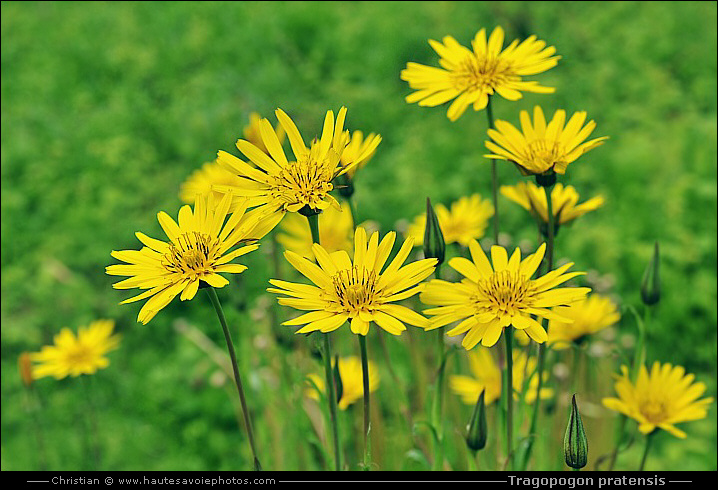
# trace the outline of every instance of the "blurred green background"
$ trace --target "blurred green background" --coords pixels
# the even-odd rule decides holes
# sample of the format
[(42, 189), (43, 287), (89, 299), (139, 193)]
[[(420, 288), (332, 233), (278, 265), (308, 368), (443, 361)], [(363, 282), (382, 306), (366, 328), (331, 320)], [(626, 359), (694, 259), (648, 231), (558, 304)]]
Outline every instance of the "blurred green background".
[[(454, 124), (445, 117), (446, 108), (423, 108), (402, 100), (411, 91), (398, 75), (409, 60), (436, 66), (437, 57), (426, 41), (450, 34), (466, 46), (480, 27), (504, 26), (508, 40), (534, 34), (555, 46), (562, 57), (556, 68), (531, 78), (558, 89), (554, 95), (527, 94), (520, 102), (495, 101), (494, 117), (518, 123), (518, 111), (540, 104), (545, 112), (585, 110), (598, 123), (594, 136), (610, 135), (608, 142), (571, 165), (562, 182), (574, 185), (584, 200), (600, 192), (608, 203), (561, 232), (557, 239), (558, 258), (571, 258), (621, 304), (641, 308), (638, 285), (656, 239), (661, 245), (662, 298), (650, 330), (648, 359), (681, 364), (708, 385), (708, 396), (716, 394), (716, 6), (714, 2), (525, 2), (56, 3), (2, 2), (2, 469), (88, 469), (83, 424), (95, 412), (103, 469), (245, 469), (249, 453), (232, 408), (236, 393), (218, 367), (182, 331), (199, 329), (224, 352), (221, 333), (205, 294), (188, 304), (176, 300), (145, 327), (135, 321), (139, 305), (118, 306), (129, 295), (111, 288), (112, 278), (103, 274), (112, 250), (139, 248), (134, 231), (163, 238), (155, 216), (160, 209), (177, 216), (179, 183), (220, 149), (231, 151), (252, 110), (268, 116), (279, 106), (291, 115), (304, 133), (318, 132), (325, 110), (348, 106), (347, 128), (380, 133), (384, 139), (372, 161), (358, 174), (355, 196), (361, 219), (374, 219), (384, 232), (400, 228), (423, 210), (426, 196), (445, 204), (474, 192), (490, 197), (490, 169), (483, 155), (487, 116), (470, 110)], [(297, 337), (289, 348), (278, 343), (270, 328), (270, 295), (264, 291), (271, 274), (269, 243), (246, 261), (251, 269), (219, 292), (234, 332), (264, 466), (269, 469), (322, 469), (326, 464), (310, 415), (318, 411), (302, 400), (303, 376), (321, 369), (308, 353), (311, 342)], [(36, 351), (63, 327), (85, 325), (97, 318), (114, 318), (124, 340), (106, 369), (87, 379), (38, 380), (34, 397), (25, 392), (18, 376), (17, 359), (22, 351)], [(382, 369), (382, 384), (375, 396), (375, 460), (379, 469), (423, 469), (421, 449), (430, 446), (425, 431), (412, 436), (397, 408), (401, 404), (374, 334), (369, 350)], [(662, 433), (649, 459), (648, 469), (716, 469), (715, 402), (707, 419), (681, 425), (690, 435), (684, 442)], [(425, 401), (432, 382), (433, 342), (416, 330), (386, 341), (398, 377), (409, 390), (415, 420), (426, 419)], [(465, 452), (460, 434), (471, 410), (447, 394), (447, 467), (465, 469)], [(502, 197), (500, 203), (505, 243), (537, 245), (534, 224), (520, 208)], [(614, 395), (609, 374), (619, 363), (605, 358), (598, 389), (586, 395), (599, 414), (583, 423), (606, 428), (616, 420), (600, 406), (600, 397)], [(342, 413), (348, 458), (360, 448), (361, 406)], [(616, 344), (628, 353), (637, 327), (627, 311), (614, 331)], [(334, 342), (342, 356), (358, 352), (355, 339), (343, 328)], [(620, 456), (617, 468), (636, 469), (641, 443)], [(561, 454), (538, 456), (537, 469), (561, 469)], [(512, 165), (499, 163), (501, 184), (515, 184), (520, 178)], [(559, 403), (557, 431), (542, 437), (563, 439), (564, 400)], [(428, 365), (419, 367), (406, 345), (418, 345)], [(591, 457), (611, 448), (611, 437), (603, 437)]]

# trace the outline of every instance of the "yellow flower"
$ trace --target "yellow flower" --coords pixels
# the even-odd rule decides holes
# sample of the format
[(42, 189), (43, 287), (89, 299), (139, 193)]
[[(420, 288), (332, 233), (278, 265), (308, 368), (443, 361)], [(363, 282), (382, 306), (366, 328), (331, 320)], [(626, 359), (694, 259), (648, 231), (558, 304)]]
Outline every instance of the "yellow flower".
[(507, 160), (516, 164), (523, 175), (543, 174), (552, 171), (565, 175), (566, 167), (585, 153), (601, 145), (609, 137), (602, 137), (584, 142), (594, 129), (596, 125), (593, 119), (583, 127), (587, 113), (583, 111), (574, 113), (565, 126), (566, 114), (565, 110), (557, 110), (547, 126), (542, 109), (535, 105), (533, 125), (527, 111), (521, 111), (520, 118), (523, 133), (507, 121), (497, 120), (495, 124), (497, 130), (489, 129), (488, 134), (493, 141), (486, 141), (485, 145), (493, 154), (483, 155), (488, 158)]
[(707, 416), (708, 405), (713, 402), (713, 398), (698, 399), (706, 390), (705, 383), (693, 383), (695, 377), (691, 374), (686, 375), (684, 367), (654, 362), (650, 374), (645, 366), (641, 366), (636, 384), (631, 383), (626, 365), (621, 367), (622, 375), (613, 375), (617, 380), (615, 388), (619, 398), (603, 398), (603, 405), (638, 421), (640, 433), (648, 434), (659, 428), (667, 431), (679, 438), (686, 438), (686, 433), (675, 427), (676, 423), (701, 419)]
[[(438, 204), (434, 207), (446, 244), (457, 242), (463, 246), (467, 246), (472, 239), (478, 239), (483, 236), (489, 220), (494, 213), (493, 206), (489, 200), (483, 200), (478, 193), (468, 197), (463, 197), (452, 203), (450, 212), (443, 204)], [(426, 213), (416, 217), (413, 223), (408, 227), (407, 235), (415, 238), (415, 246), (422, 246), (426, 222)]]
[(93, 322), (87, 327), (79, 327), (77, 336), (68, 328), (64, 328), (54, 338), (54, 345), (43, 346), (40, 352), (30, 354), (31, 361), (39, 363), (32, 368), (32, 378), (37, 379), (48, 376), (52, 376), (57, 379), (61, 379), (69, 375), (75, 377), (84, 374), (93, 374), (99, 369), (107, 368), (109, 361), (104, 355), (118, 347), (120, 339), (120, 335), (112, 335), (115, 321), (109, 320), (98, 320)]
[(513, 101), (523, 98), (521, 91), (539, 93), (553, 93), (555, 88), (540, 86), (536, 81), (523, 81), (521, 77), (534, 75), (548, 70), (556, 65), (561, 56), (553, 56), (556, 50), (533, 35), (522, 42), (515, 40), (503, 50), (504, 32), (501, 27), (496, 27), (487, 41), (485, 29), (481, 29), (472, 40), (473, 51), (461, 45), (451, 36), (443, 37), (443, 44), (433, 40), (428, 40), (431, 46), (441, 58), (439, 62), (443, 69), (410, 62), (401, 73), (401, 79), (409, 82), (410, 87), (417, 90), (405, 98), (408, 103), (419, 102), (419, 105), (433, 107), (455, 99), (448, 108), (447, 117), (453, 121), (457, 120), (471, 104), (477, 112), (487, 106), (489, 96), (496, 92), (504, 98)]
[[(250, 114), (248, 125), (244, 127), (243, 132), (244, 139), (248, 141), (265, 153), (269, 155), (269, 152), (263, 141), (261, 133), (261, 117), (258, 113), (254, 112)], [(285, 136), (284, 128), (279, 124), (277, 124), (274, 129), (276, 135), (280, 145), (284, 142)]]
[[(339, 376), (342, 384), (342, 396), (338, 403), (339, 409), (344, 410), (350, 405), (363, 397), (363, 377), (361, 361), (359, 357), (355, 356), (350, 356), (338, 359)], [(368, 364), (369, 386), (369, 392), (372, 393), (378, 388), (380, 378), (375, 363), (369, 360)], [(324, 377), (317, 374), (309, 374), (308, 377), (315, 386), (323, 393), (325, 392), (325, 382)], [(319, 395), (313, 386), (306, 390), (306, 395), (311, 398), (317, 400), (319, 399)], [(334, 366), (334, 360), (331, 365)]]
[[(453, 375), (449, 376), (449, 385), (452, 391), (461, 396), (463, 403), (470, 405), (475, 405), (482, 390), (486, 390), (484, 400), (487, 405), (499, 399), (502, 389), (502, 374), (500, 366), (495, 362), (489, 348), (479, 348), (468, 353), (471, 372), (473, 376)], [(538, 377), (535, 372), (536, 368), (536, 362), (535, 358), (529, 358), (521, 351), (513, 350), (512, 376), (514, 392), (514, 398), (518, 399), (516, 392), (522, 393), (525, 378), (530, 377), (529, 385), (525, 397), (527, 403), (535, 402), (538, 385)], [(553, 396), (553, 390), (549, 388), (541, 388), (541, 399), (546, 399)], [(544, 373), (544, 380), (548, 378), (548, 373)]]
[(180, 193), (180, 198), (183, 203), (188, 204), (194, 204), (197, 193), (207, 197), (211, 192), (214, 196), (215, 203), (221, 201), (224, 194), (213, 189), (214, 185), (229, 186), (239, 185), (242, 181), (236, 176), (223, 168), (215, 162), (208, 162), (203, 165), (201, 169), (194, 171), (181, 186)]
[(563, 349), (569, 346), (571, 342), (578, 340), (585, 336), (590, 335), (613, 325), (621, 319), (616, 305), (608, 297), (604, 297), (597, 294), (593, 294), (585, 299), (575, 302), (568, 306), (557, 306), (552, 310), (561, 316), (574, 321), (570, 324), (554, 319), (550, 319), (548, 328), (549, 336), (549, 343), (555, 349)]
[[(328, 208), (318, 215), (320, 244), (330, 253), (340, 250), (344, 250), (349, 253), (353, 252), (353, 221), (350, 207), (345, 201), (341, 206), (341, 212), (332, 207)], [(283, 233), (277, 234), (277, 241), (287, 249), (309, 259), (314, 259), (312, 248), (313, 242), (310, 227), (306, 217), (296, 214), (290, 214), (281, 222), (280, 227)]]
[(371, 321), (393, 335), (398, 335), (406, 328), (403, 322), (424, 328), (428, 327), (428, 320), (411, 309), (391, 303), (413, 296), (421, 291), (423, 285), (416, 285), (434, 272), (437, 259), (423, 259), (401, 267), (413, 247), (413, 239), (407, 239), (395, 257), (382, 272), (393, 247), (396, 234), (390, 231), (379, 243), (379, 233), (373, 233), (369, 241), (363, 227), (357, 227), (355, 234), (353, 263), (346, 251), (339, 251), (329, 254), (322, 246), (314, 244), (312, 249), (319, 265), (312, 262), (291, 251), (285, 251), (285, 257), (297, 270), (313, 282), (315, 286), (288, 282), (274, 279), (269, 282), (277, 288), (268, 288), (269, 292), (287, 295), (278, 299), (279, 304), (310, 312), (288, 321), (283, 325), (305, 325), (295, 333), (305, 333), (318, 330), (325, 333), (335, 330), (349, 320), (353, 334), (367, 335)]
[[(577, 206), (579, 196), (574, 187), (569, 185), (564, 187), (562, 183), (556, 183), (551, 192), (552, 207), (555, 223), (559, 225), (565, 224), (583, 215), (600, 207), (604, 204), (604, 197), (596, 196)], [(530, 182), (524, 182), (511, 186), (501, 186), (500, 190), (503, 195), (521, 206), (544, 223), (548, 223), (547, 199), (543, 188)]]
[(281, 109), (277, 109), (276, 116), (286, 132), (296, 160), (288, 160), (274, 130), (267, 119), (262, 120), (260, 126), (261, 137), (268, 150), (268, 155), (255, 145), (243, 139), (237, 141), (236, 146), (257, 168), (224, 151), (218, 151), (218, 163), (241, 178), (241, 183), (235, 186), (218, 186), (214, 188), (221, 192), (233, 192), (236, 196), (248, 198), (248, 207), (262, 206), (266, 213), (277, 214), (276, 223), (280, 220), (286, 212), (295, 212), (305, 207), (315, 210), (323, 210), (331, 205), (340, 210), (339, 203), (329, 193), (333, 188), (332, 180), (350, 169), (374, 150), (378, 141), (358, 156), (358, 160), (344, 167), (339, 163), (349, 138), (342, 132), (347, 108), (341, 107), (335, 123), (333, 111), (327, 111), (321, 139), (314, 139), (309, 149), (305, 146), (304, 141), (293, 121)]
[(180, 209), (177, 222), (164, 212), (158, 213), (158, 222), (171, 241), (166, 242), (151, 238), (139, 231), (135, 235), (145, 246), (140, 250), (112, 251), (111, 256), (128, 264), (110, 265), (105, 269), (108, 275), (130, 276), (112, 286), (117, 289), (139, 288), (148, 290), (141, 294), (126, 300), (122, 304), (150, 298), (139, 311), (138, 321), (146, 324), (177, 295), (181, 293), (180, 300), (190, 300), (195, 296), (201, 281), (219, 289), (230, 282), (219, 273), (240, 273), (248, 268), (243, 265), (230, 263), (233, 259), (257, 249), (259, 245), (254, 243), (229, 251), (234, 245), (254, 242), (266, 234), (276, 223), (264, 218), (258, 209), (245, 214), (246, 202), (239, 205), (225, 224), (225, 219), (229, 211), (232, 195), (227, 193), (216, 206), (212, 193), (207, 198), (197, 195), (193, 211), (188, 204)]
[(371, 133), (364, 139), (362, 131), (354, 131), (348, 145), (345, 147), (340, 160), (342, 167), (348, 167), (347, 175), (351, 178), (353, 178), (357, 170), (363, 167), (373, 156), (378, 145), (381, 141), (381, 136), (374, 133)]
[(465, 277), (460, 283), (453, 283), (435, 279), (429, 282), (421, 294), (421, 301), (426, 304), (440, 306), (423, 311), (432, 316), (430, 330), (461, 320), (460, 324), (447, 332), (451, 337), (468, 332), (462, 342), (466, 350), (473, 348), (479, 341), (486, 347), (494, 345), (498, 340), (504, 328), (510, 326), (522, 330), (538, 343), (544, 343), (548, 338), (546, 331), (531, 315), (571, 322), (547, 308), (569, 304), (584, 297), (591, 290), (587, 288), (553, 288), (584, 272), (565, 273), (574, 263), (569, 263), (534, 280), (531, 279), (544, 256), (546, 245), (542, 244), (535, 254), (530, 255), (521, 262), (521, 253), (518, 246), (509, 260), (506, 249), (499, 246), (491, 246), (491, 264), (476, 240), (472, 240), (469, 245), (473, 262), (463, 257), (453, 257), (447, 264)]

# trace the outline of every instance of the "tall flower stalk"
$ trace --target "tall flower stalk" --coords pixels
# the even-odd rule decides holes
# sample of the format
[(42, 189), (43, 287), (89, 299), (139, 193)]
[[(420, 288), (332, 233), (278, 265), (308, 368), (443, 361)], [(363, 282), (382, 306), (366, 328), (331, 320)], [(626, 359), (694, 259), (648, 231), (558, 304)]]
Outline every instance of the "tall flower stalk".
[[(555, 217), (553, 213), (553, 205), (551, 195), (553, 184), (548, 187), (544, 186), (547, 202), (547, 215), (548, 219), (547, 232), (548, 238), (546, 258), (547, 267), (546, 271), (553, 270)], [(539, 398), (533, 408), (530, 425), (528, 443), (523, 460), (522, 469), (525, 470), (529, 462), (535, 438), (535, 433), (541, 404)], [(546, 343), (541, 343), (538, 348), (538, 365), (537, 369), (538, 377), (538, 391), (540, 392), (543, 382), (543, 376), (546, 354)], [(548, 332), (548, 319), (544, 318), (544, 326)]]
[[(332, 431), (335, 462), (335, 471), (341, 471), (341, 449), (339, 441), (339, 435), (337, 415), (337, 402), (335, 382), (334, 376), (331, 365), (331, 349), (329, 337), (329, 332), (323, 334), (323, 356), (325, 371), (325, 380), (327, 388), (327, 395), (329, 406)], [(306, 216), (310, 227), (313, 243), (320, 244), (318, 220), (319, 213), (306, 208), (302, 213)]]
[[(496, 159), (491, 159), (492, 190), (492, 197), (494, 208), (493, 224), (494, 238), (494, 242), (497, 246), (499, 243), (499, 218), (498, 195), (498, 190), (497, 163)], [(491, 130), (495, 130), (492, 106), (492, 97), (488, 97), (487, 110), (488, 128)]]
[(208, 295), (218, 317), (225, 339), (230, 357), (235, 381), (241, 404), (246, 429), (254, 461), (254, 470), (259, 472), (262, 468), (257, 453), (253, 433), (251, 420), (238, 367), (234, 346), (232, 339), (220, 301), (214, 288), (210, 286), (206, 287)]
[(360, 349), (362, 368), (363, 401), (364, 421), (363, 429), (364, 447), (364, 456), (363, 460), (364, 470), (369, 470), (371, 465), (370, 414), (370, 397), (369, 374), (368, 359), (366, 343), (366, 336), (360, 335), (358, 337)]

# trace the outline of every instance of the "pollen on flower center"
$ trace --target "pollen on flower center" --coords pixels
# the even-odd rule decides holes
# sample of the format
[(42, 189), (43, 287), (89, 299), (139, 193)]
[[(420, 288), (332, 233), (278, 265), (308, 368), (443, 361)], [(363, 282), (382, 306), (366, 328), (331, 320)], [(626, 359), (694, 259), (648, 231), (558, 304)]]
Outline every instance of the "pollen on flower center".
[(640, 405), (640, 411), (650, 423), (658, 424), (662, 422), (667, 418), (668, 410), (666, 409), (666, 405), (664, 401), (660, 400), (649, 399)]
[(556, 163), (557, 163), (562, 156), (558, 143), (557, 141), (550, 145), (544, 140), (534, 140), (528, 144), (527, 152), (530, 160), (536, 163), (541, 167), (551, 167)]
[(86, 346), (82, 345), (78, 345), (66, 354), (66, 360), (68, 364), (75, 365), (83, 365), (91, 363), (94, 357), (91, 351)]
[(375, 297), (375, 291), (377, 279), (376, 272), (354, 266), (350, 269), (340, 271), (333, 276), (334, 289), (337, 297), (342, 307), (348, 312), (355, 312), (365, 307), (372, 305)]
[(480, 59), (474, 56), (467, 56), (456, 71), (451, 74), (456, 89), (469, 91), (478, 90), (482, 90), (488, 87), (492, 88), (506, 82), (509, 69), (508, 64), (496, 58), (492, 59), (487, 57)]
[(519, 308), (526, 305), (525, 301), (530, 294), (531, 286), (531, 281), (527, 281), (525, 276), (517, 273), (513, 273), (507, 270), (496, 272), (484, 281), (478, 284), (479, 294), (478, 298), (480, 302), (491, 302), (491, 308), (499, 309), (502, 313), (513, 313)]
[(177, 243), (170, 243), (170, 250), (164, 257), (168, 260), (164, 267), (173, 272), (177, 272), (192, 275), (205, 272), (210, 268), (215, 258), (218, 241), (207, 234), (203, 234), (198, 232), (193, 232), (181, 234), (178, 238)]
[(280, 199), (288, 204), (299, 203), (313, 204), (322, 201), (328, 192), (334, 188), (331, 182), (333, 175), (328, 175), (324, 166), (309, 156), (306, 160), (294, 162), (281, 170), (274, 178), (274, 185), (272, 191), (273, 196)]

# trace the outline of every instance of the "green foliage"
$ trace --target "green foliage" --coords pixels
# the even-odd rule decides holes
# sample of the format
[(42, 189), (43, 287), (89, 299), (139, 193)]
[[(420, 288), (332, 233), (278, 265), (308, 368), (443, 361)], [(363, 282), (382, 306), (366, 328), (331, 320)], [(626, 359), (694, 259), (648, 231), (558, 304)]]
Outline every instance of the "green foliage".
[[(136, 323), (138, 305), (118, 306), (128, 293), (111, 289), (113, 279), (103, 273), (112, 251), (139, 247), (133, 231), (163, 237), (155, 216), (160, 209), (177, 216), (179, 183), (220, 149), (232, 151), (251, 110), (270, 116), (277, 106), (288, 112), (302, 129), (319, 131), (325, 110), (348, 106), (347, 128), (381, 133), (383, 140), (375, 156), (354, 181), (360, 221), (373, 218), (386, 231), (424, 211), (424, 197), (447, 204), (474, 191), (490, 197), (490, 162), (483, 157), (487, 116), (470, 110), (454, 124), (446, 118), (445, 108), (423, 108), (402, 100), (411, 91), (398, 75), (409, 60), (434, 65), (436, 57), (426, 41), (450, 34), (466, 45), (479, 28), (503, 25), (509, 39), (534, 34), (558, 48), (559, 66), (536, 78), (558, 89), (554, 95), (527, 94), (520, 102), (495, 101), (494, 116), (518, 124), (518, 111), (540, 103), (545, 112), (586, 110), (597, 123), (596, 136), (611, 136), (605, 145), (581, 158), (560, 181), (574, 185), (583, 198), (603, 193), (607, 205), (581, 218), (557, 237), (558, 260), (572, 259), (576, 270), (592, 270), (615, 284), (610, 292), (621, 304), (640, 306), (640, 281), (656, 240), (661, 244), (661, 297), (648, 328), (648, 359), (685, 365), (716, 394), (716, 3), (705, 2), (529, 2), (193, 3), (2, 3), (2, 251), (2, 469), (37, 469), (44, 456), (51, 469), (87, 469), (78, 420), (88, 409), (77, 379), (35, 383), (42, 408), (41, 424), (31, 424), (17, 369), (17, 355), (49, 343), (61, 327), (84, 325), (97, 318), (114, 318), (124, 339), (109, 368), (92, 377), (92, 393), (98, 414), (103, 469), (241, 469), (251, 460), (230, 383), (212, 361), (174, 327), (179, 320), (195, 326), (223, 348), (223, 337), (208, 299), (201, 292), (190, 304), (176, 300), (146, 326)], [(301, 402), (304, 374), (320, 370), (302, 337), (290, 351), (276, 345), (269, 326), (271, 299), (265, 291), (272, 270), (268, 243), (246, 260), (251, 269), (219, 293), (233, 331), (258, 438), (261, 462), (266, 469), (320, 469), (330, 465)], [(403, 404), (382, 361), (382, 386), (372, 400), (384, 421), (373, 426), (375, 458), (382, 470), (428, 466), (397, 407)], [(715, 469), (716, 427), (714, 406), (708, 420), (687, 424), (688, 441), (673, 442), (666, 433), (657, 439), (649, 464), (669, 469)], [(415, 333), (385, 341), (397, 375), (409, 394), (408, 403), (421, 414), (425, 394), (420, 382), (433, 382), (430, 357), (422, 367), (406, 344), (421, 345), (426, 339)], [(535, 248), (536, 230), (521, 208), (500, 197), (501, 227), (513, 244), (528, 243)], [(452, 440), (447, 431), (446, 459), (454, 468), (463, 469), (463, 440)], [(461, 428), (471, 413), (448, 395), (447, 415)], [(361, 426), (361, 410), (341, 414), (344, 435)], [(512, 165), (499, 162), (499, 182), (512, 185), (521, 179)], [(343, 356), (356, 348), (355, 340), (338, 331), (336, 345)], [(629, 314), (617, 328), (621, 340), (637, 331)], [(369, 355), (382, 360), (380, 343), (370, 336)], [(346, 438), (346, 456), (362, 450)]]

